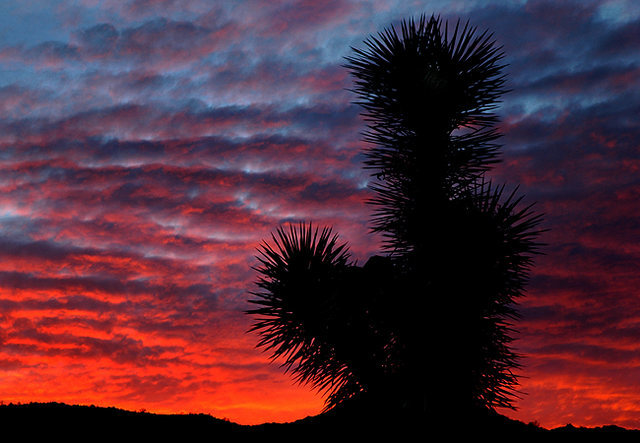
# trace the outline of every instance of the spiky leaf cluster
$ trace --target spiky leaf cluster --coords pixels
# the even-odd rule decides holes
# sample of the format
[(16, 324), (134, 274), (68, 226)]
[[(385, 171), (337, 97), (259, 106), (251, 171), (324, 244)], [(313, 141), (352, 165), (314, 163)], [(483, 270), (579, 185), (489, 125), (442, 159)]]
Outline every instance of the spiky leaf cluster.
[(386, 283), (378, 283), (380, 276), (373, 275), (371, 265), (361, 268), (350, 262), (350, 254), (346, 243), (340, 243), (330, 227), (314, 228), (312, 224), (300, 224), (296, 226), (279, 227), (272, 236), (272, 243), (263, 242), (259, 248), (259, 266), (255, 268), (260, 275), (257, 284), (260, 290), (252, 293), (256, 298), (248, 301), (260, 307), (247, 312), (258, 317), (250, 331), (258, 331), (261, 337), (258, 345), (271, 353), (272, 359), (281, 359), (283, 367), (300, 382), (309, 384), (328, 395), (327, 407), (331, 407), (359, 393), (382, 369), (385, 360), (380, 358), (387, 338), (374, 323), (378, 298), (375, 293)]
[(369, 126), (364, 139), (370, 143), (365, 164), (378, 179), (371, 185), (376, 194), (372, 201), (377, 210), (374, 216), (374, 229), (386, 236), (388, 250), (405, 252), (415, 249), (424, 239), (422, 226), (418, 222), (427, 209), (455, 197), (473, 183), (498, 160), (497, 130), (493, 126), (498, 118), (491, 112), (497, 106), (499, 97), (505, 92), (501, 61), (503, 54), (487, 32), (478, 34), (475, 28), (457, 23), (452, 31), (439, 18), (422, 16), (417, 22), (412, 20), (402, 22), (399, 32), (393, 27), (365, 41), (366, 49), (354, 49), (355, 56), (347, 57), (348, 65), (355, 79), (355, 91), (364, 110), (364, 117)]
[(335, 282), (349, 265), (349, 255), (346, 244), (337, 244), (337, 236), (332, 236), (330, 228), (325, 228), (318, 234), (318, 230), (312, 231), (312, 226), (299, 225), (297, 229), (290, 225), (288, 231), (281, 227), (272, 235), (273, 245), (263, 242), (259, 250), (260, 267), (255, 269), (261, 274), (257, 284), (261, 291), (251, 293), (258, 297), (250, 302), (261, 306), (248, 312), (261, 317), (253, 326), (251, 331), (260, 331), (261, 337), (259, 345), (272, 353), (273, 359), (282, 358), (285, 369), (294, 373), (298, 380), (311, 383), (321, 390), (335, 390), (348, 381), (350, 375), (349, 368), (337, 358), (335, 347), (326, 339), (332, 332), (326, 320), (335, 315), (332, 297), (336, 287)]

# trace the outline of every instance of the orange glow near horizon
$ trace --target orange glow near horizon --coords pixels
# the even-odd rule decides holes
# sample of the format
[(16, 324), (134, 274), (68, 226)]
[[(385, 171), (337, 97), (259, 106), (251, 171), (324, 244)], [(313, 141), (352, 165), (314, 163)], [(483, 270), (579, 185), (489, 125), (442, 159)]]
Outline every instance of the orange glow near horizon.
[[(175, 403), (167, 402), (160, 398), (154, 399), (152, 394), (149, 399), (136, 400), (118, 397), (117, 392), (118, 386), (114, 386), (114, 393), (108, 392), (108, 387), (104, 387), (102, 392), (96, 392), (92, 395), (81, 394), (83, 388), (94, 389), (95, 385), (79, 383), (77, 377), (60, 374), (49, 379), (46, 374), (42, 379), (30, 387), (25, 377), (15, 374), (4, 375), (17, 385), (23, 387), (20, 393), (5, 391), (0, 393), (3, 404), (16, 403), (43, 403), (54, 402), (85, 406), (113, 407), (133, 411), (142, 411), (159, 414), (208, 414), (216, 418), (229, 420), (242, 425), (251, 425), (274, 422), (279, 423), (290, 422), (320, 413), (324, 404), (319, 396), (302, 387), (294, 387), (281, 383), (266, 384), (259, 388), (206, 389), (204, 393), (191, 393), (177, 399)], [(59, 390), (52, 390), (50, 386), (39, 388), (45, 380), (59, 386)], [(76, 389), (70, 390), (71, 385)]]
[[(80, 278), (61, 276), (52, 266), (33, 267), (32, 272), (40, 271), (43, 289), (21, 288), (20, 277), (24, 263), (4, 260), (0, 268), (15, 279), (14, 286), (0, 289), (0, 302), (5, 308), (0, 316), (2, 346), (0, 350), (0, 400), (7, 403), (52, 402), (110, 407), (159, 413), (205, 413), (241, 424), (291, 421), (319, 413), (323, 405), (322, 397), (303, 386), (298, 386), (260, 351), (254, 348), (257, 338), (245, 333), (250, 321), (239, 311), (208, 318), (209, 324), (191, 320), (187, 314), (183, 320), (175, 318), (180, 301), (169, 295), (170, 304), (146, 294), (144, 287), (135, 295), (85, 290), (82, 296), (69, 295), (72, 291), (87, 289), (89, 282)], [(75, 267), (72, 260), (64, 266), (70, 270)], [(136, 313), (136, 304), (145, 308), (143, 312)], [(102, 263), (95, 255), (89, 263)], [(180, 281), (182, 277), (174, 274), (170, 279)], [(122, 290), (121, 284), (110, 289)], [(164, 331), (162, 324), (172, 327)]]
[[(286, 374), (282, 374), (277, 365), (273, 365), (257, 350), (251, 355), (249, 344), (229, 341), (230, 349), (224, 349), (224, 342), (218, 343), (222, 348), (215, 352), (204, 345), (183, 343), (176, 347), (176, 339), (156, 342), (140, 336), (130, 342), (122, 334), (120, 346), (135, 346), (136, 342), (148, 342), (150, 350), (159, 345), (170, 349), (157, 356), (155, 362), (129, 362), (126, 355), (118, 355), (119, 349), (112, 353), (99, 355), (95, 348), (107, 345), (104, 337), (89, 336), (84, 328), (40, 331), (50, 337), (43, 341), (59, 341), (55, 345), (43, 343), (42, 339), (10, 338), (4, 341), (4, 351), (0, 353), (2, 376), (0, 380), (0, 399), (5, 403), (58, 402), (76, 405), (91, 405), (166, 414), (202, 413), (248, 425), (269, 422), (288, 422), (319, 413), (323, 406), (322, 398), (306, 387), (294, 385)], [(22, 357), (19, 362), (6, 349), (30, 349), (30, 355)], [(224, 363), (226, 353), (235, 353), (233, 363)], [(248, 347), (246, 352), (240, 346)]]

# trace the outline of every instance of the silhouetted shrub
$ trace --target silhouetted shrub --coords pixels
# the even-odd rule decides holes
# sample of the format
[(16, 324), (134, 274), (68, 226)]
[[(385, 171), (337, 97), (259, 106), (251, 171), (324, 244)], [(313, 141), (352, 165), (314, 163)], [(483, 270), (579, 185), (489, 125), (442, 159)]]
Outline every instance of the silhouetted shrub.
[(365, 41), (365, 49), (354, 49), (355, 56), (347, 58), (347, 65), (355, 78), (355, 89), (368, 126), (365, 168), (371, 169), (374, 197), (368, 202), (374, 207), (372, 230), (384, 235), (384, 256), (374, 256), (361, 268), (350, 262), (347, 244), (340, 243), (330, 228), (314, 229), (311, 224), (277, 229), (271, 244), (264, 242), (260, 249), (259, 288), (251, 302), (261, 306), (248, 312), (259, 317), (252, 329), (261, 335), (259, 346), (281, 359), (297, 379), (327, 394), (327, 408), (359, 400), (359, 404), (420, 415), (466, 414), (477, 408), (513, 407), (517, 384), (518, 355), (510, 348), (517, 314), (514, 305), (523, 292), (537, 244), (539, 216), (520, 204), (523, 198), (485, 180), (485, 174), (499, 159), (496, 107), (504, 88), (502, 53), (489, 34), (458, 23), (451, 29), (434, 16), (401, 22), (399, 34), (393, 26)]

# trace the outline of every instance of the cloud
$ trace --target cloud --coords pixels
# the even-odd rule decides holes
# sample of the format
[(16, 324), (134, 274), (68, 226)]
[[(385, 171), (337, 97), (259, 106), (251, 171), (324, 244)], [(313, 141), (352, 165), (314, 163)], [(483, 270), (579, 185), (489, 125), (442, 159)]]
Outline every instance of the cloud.
[(112, 24), (106, 23), (101, 23), (86, 29), (81, 30), (78, 34), (78, 38), (85, 51), (90, 54), (102, 55), (111, 53), (116, 47), (120, 34), (116, 28)]

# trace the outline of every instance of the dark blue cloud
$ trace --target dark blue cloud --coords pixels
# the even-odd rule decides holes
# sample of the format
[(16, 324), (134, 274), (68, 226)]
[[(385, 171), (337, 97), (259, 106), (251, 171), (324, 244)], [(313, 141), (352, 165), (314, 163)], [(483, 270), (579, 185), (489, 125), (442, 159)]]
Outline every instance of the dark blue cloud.
[(84, 49), (91, 54), (106, 54), (112, 51), (118, 42), (119, 34), (118, 30), (111, 24), (107, 23), (102, 23), (83, 30), (78, 33), (78, 37)]

